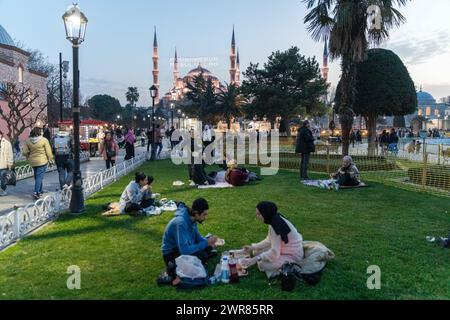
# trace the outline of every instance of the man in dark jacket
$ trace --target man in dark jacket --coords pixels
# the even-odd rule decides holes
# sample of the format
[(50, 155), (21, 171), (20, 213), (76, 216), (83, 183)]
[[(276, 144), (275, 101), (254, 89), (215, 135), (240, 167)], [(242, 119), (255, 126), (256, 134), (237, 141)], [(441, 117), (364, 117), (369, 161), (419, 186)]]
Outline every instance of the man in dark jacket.
[(297, 137), (296, 148), (296, 153), (301, 155), (301, 161), (300, 174), (302, 180), (308, 180), (307, 170), (310, 158), (310, 154), (315, 152), (315, 148), (314, 139), (310, 126), (309, 121), (305, 121), (302, 126), (299, 130)]

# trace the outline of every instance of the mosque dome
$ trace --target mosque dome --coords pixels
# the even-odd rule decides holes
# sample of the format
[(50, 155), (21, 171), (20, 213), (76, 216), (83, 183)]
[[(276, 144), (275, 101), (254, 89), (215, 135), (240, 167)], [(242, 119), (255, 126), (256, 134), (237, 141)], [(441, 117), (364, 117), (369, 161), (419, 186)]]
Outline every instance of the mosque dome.
[(13, 40), (6, 30), (0, 24), (0, 44), (5, 45), (11, 46), (15, 46), (15, 44)]
[(432, 95), (430, 93), (422, 91), (420, 91), (417, 93), (417, 97), (419, 105), (434, 103), (436, 102), (436, 101)]

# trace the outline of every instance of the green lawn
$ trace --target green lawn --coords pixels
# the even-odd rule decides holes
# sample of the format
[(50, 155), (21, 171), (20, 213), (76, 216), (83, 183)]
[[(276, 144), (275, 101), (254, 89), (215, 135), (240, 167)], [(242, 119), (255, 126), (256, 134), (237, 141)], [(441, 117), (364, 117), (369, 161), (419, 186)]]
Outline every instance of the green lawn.
[[(443, 235), (450, 230), (449, 199), (414, 193), (375, 183), (366, 189), (332, 192), (301, 186), (295, 173), (284, 171), (257, 184), (239, 188), (201, 191), (187, 187), (176, 188), (171, 186), (174, 180), (186, 179), (187, 171), (184, 167), (176, 167), (167, 161), (146, 165), (142, 168), (156, 177), (154, 189), (165, 197), (190, 203), (201, 195), (210, 201), (210, 217), (200, 229), (203, 234), (214, 233), (227, 240), (226, 249), (235, 249), (251, 242), (263, 240), (268, 228), (255, 220), (255, 205), (261, 200), (272, 200), (278, 204), (281, 212), (294, 222), (305, 239), (321, 241), (334, 251), (338, 258), (329, 264), (319, 285), (311, 288), (301, 282), (294, 293), (283, 293), (278, 285), (269, 287), (264, 275), (255, 268), (250, 269), (250, 275), (237, 285), (219, 285), (195, 292), (182, 292), (170, 287), (158, 288), (154, 282), (164, 267), (160, 251), (162, 232), (173, 214), (169, 213), (153, 218), (135, 218), (129, 217), (103, 218), (100, 213), (102, 204), (118, 199), (123, 188), (132, 177), (131, 175), (93, 197), (87, 203), (87, 214), (76, 218), (65, 216), (0, 254), (0, 299), (263, 299), (450, 299), (450, 251), (426, 243), (425, 238), (428, 234)], [(382, 289), (375, 292), (367, 289), (367, 267), (378, 264), (382, 272)], [(70, 291), (66, 288), (67, 266), (76, 265), (81, 268), (81, 290)]]

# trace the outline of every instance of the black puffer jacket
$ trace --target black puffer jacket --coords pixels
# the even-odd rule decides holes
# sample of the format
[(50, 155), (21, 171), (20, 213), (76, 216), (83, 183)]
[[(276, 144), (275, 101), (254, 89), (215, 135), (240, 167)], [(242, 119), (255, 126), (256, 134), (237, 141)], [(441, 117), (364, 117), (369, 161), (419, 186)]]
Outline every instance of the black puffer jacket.
[(296, 153), (301, 154), (313, 153), (315, 150), (314, 138), (311, 130), (306, 127), (307, 126), (302, 126), (299, 131), (298, 133), (296, 145)]

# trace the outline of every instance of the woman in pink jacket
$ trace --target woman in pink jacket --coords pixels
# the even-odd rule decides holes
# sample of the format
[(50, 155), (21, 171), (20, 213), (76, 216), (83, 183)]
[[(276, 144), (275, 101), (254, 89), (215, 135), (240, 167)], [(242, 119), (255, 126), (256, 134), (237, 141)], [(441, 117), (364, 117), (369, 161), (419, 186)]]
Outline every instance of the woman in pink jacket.
[(300, 263), (304, 257), (303, 244), (303, 239), (301, 235), (297, 230), (292, 223), (279, 213), (276, 204), (269, 202), (261, 202), (256, 209), (256, 218), (269, 226), (268, 236), (262, 242), (244, 247), (244, 251), (254, 257), (242, 260), (242, 265), (248, 267), (257, 264), (260, 271), (265, 272), (268, 278), (278, 274), (280, 269), (286, 262), (293, 263)]
[(119, 153), (119, 147), (117, 143), (110, 132), (107, 132), (103, 141), (100, 146), (100, 153), (103, 157), (106, 162), (106, 168), (110, 170), (111, 166), (115, 166), (116, 161)]

